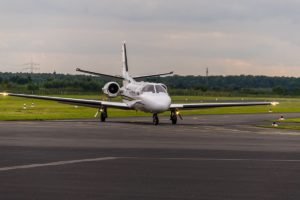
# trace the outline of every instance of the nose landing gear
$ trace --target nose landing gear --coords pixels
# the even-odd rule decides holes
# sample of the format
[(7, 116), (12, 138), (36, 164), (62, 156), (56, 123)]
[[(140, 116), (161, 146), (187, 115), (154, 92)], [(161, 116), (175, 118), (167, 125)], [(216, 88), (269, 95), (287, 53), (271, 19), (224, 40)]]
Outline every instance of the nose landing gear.
[(159, 123), (159, 121), (158, 114), (153, 114), (153, 123), (154, 125), (158, 125)]

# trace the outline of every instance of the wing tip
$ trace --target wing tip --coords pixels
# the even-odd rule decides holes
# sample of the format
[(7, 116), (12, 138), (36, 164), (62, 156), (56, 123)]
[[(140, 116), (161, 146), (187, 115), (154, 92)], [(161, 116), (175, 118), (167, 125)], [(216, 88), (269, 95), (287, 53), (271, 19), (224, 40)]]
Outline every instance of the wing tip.
[(9, 96), (9, 93), (5, 92), (1, 92), (3, 93), (0, 93), (0, 95), (5, 96)]
[(273, 106), (276, 106), (280, 104), (279, 102), (271, 102), (272, 107)]

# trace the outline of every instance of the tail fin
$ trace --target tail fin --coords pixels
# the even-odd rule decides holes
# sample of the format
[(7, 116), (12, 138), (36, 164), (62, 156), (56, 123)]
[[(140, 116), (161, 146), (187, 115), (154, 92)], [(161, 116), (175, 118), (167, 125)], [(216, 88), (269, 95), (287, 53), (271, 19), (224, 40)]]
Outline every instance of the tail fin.
[(124, 41), (122, 48), (122, 61), (123, 67), (122, 71), (123, 69), (122, 73), (123, 77), (125, 80), (129, 80), (130, 78), (128, 71), (128, 64), (127, 55), (126, 44)]

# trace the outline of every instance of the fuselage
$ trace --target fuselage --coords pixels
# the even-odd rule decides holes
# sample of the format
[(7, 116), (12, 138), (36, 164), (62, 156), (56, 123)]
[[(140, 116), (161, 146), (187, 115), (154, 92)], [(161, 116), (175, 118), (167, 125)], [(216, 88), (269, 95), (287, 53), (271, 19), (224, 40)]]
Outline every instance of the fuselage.
[(156, 83), (142, 82), (138, 82), (132, 81), (132, 82), (125, 84), (124, 85), (120, 90), (120, 95), (122, 96), (123, 100), (126, 104), (131, 105), (133, 109), (151, 113), (160, 113), (169, 110), (171, 103), (171, 99), (167, 91), (167, 87), (162, 84)]

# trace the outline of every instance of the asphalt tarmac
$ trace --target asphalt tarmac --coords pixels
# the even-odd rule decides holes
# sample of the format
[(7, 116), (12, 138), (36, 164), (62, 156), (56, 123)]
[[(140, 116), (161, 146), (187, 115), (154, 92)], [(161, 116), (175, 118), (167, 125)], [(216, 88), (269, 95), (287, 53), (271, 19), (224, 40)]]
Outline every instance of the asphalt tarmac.
[[(280, 114), (267, 114), (263, 115), (242, 115), (196, 116), (186, 117), (175, 126), (171, 124), (168, 118), (161, 118), (160, 126), (153, 126), (150, 118), (134, 118), (110, 119), (105, 123), (101, 123), (96, 120), (17, 122), (0, 122), (0, 199), (137, 199), (239, 199), (300, 199), (300, 132), (285, 130), (262, 128), (257, 125), (271, 124), (272, 120), (280, 118)], [(286, 114), (285, 117), (299, 117), (300, 114)]]

